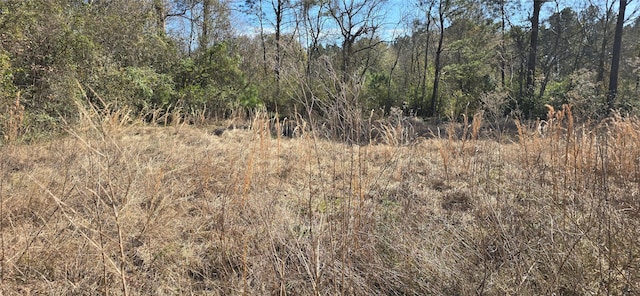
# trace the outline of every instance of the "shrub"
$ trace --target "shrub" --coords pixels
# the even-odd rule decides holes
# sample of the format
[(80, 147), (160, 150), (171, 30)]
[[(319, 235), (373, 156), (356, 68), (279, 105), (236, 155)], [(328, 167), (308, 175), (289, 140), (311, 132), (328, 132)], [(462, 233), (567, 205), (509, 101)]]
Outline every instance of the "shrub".
[(220, 43), (204, 51), (199, 52), (193, 57), (185, 58), (178, 63), (175, 78), (174, 78), (179, 98), (188, 110), (201, 110), (205, 109), (217, 114), (223, 114), (238, 108), (254, 108), (263, 105), (258, 97), (256, 88), (247, 81), (244, 74), (239, 68), (239, 58), (231, 55), (225, 43)]

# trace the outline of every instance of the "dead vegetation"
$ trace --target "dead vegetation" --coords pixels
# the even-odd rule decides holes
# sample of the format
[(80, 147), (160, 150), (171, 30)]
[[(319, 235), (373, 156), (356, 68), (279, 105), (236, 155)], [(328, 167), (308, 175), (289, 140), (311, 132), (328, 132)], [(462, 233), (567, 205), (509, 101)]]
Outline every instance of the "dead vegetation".
[(572, 295), (595, 294), (630, 295), (640, 293), (640, 198), (640, 120), (616, 117), (595, 128), (577, 128), (568, 107), (559, 111), (551, 110), (544, 134), (519, 124), (518, 140), (511, 142), (477, 138), (481, 121), (465, 123), (461, 132), (450, 132), (446, 138), (421, 139), (405, 145), (403, 132), (394, 125), (383, 130), (387, 144), (349, 145), (323, 140), (309, 131), (294, 139), (272, 136), (267, 118), (256, 115), (247, 129), (231, 129), (214, 136), (215, 128), (199, 128), (183, 125), (157, 127), (137, 123), (122, 113), (101, 115), (86, 111), (81, 124), (68, 131), (70, 135), (38, 144), (6, 144), (0, 148), (0, 286), (2, 295), (50, 294), (155, 295), (338, 295)]

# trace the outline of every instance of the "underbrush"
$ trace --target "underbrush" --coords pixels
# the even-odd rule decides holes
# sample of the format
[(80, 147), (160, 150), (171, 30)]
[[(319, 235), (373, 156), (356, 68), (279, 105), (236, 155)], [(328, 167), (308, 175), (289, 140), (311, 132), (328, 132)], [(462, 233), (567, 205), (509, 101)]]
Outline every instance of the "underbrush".
[(404, 128), (394, 125), (382, 129), (384, 144), (350, 145), (327, 141), (309, 130), (292, 139), (273, 135), (267, 116), (257, 113), (245, 129), (223, 130), (183, 125), (159, 127), (133, 121), (126, 112), (105, 114), (85, 109), (79, 124), (68, 129), (68, 136), (30, 145), (8, 144), (0, 148), (0, 286), (2, 295), (51, 294), (186, 295), (334, 295), (531, 295), (636, 294), (640, 292), (640, 198), (640, 119), (615, 117), (595, 127), (575, 125), (570, 109), (551, 110), (543, 129), (532, 129), (520, 124), (516, 141), (479, 138), (480, 120), (465, 123), (459, 133), (452, 127), (446, 136), (405, 142)]

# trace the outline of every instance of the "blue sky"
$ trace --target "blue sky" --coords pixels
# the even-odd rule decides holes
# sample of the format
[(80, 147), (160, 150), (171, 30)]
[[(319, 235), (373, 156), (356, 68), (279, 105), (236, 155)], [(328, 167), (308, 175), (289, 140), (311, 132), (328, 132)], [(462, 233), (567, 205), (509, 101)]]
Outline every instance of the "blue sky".
[[(409, 24), (409, 18), (422, 16), (415, 5), (416, 0), (387, 0), (383, 5), (380, 12), (384, 14), (385, 20), (383, 27), (383, 31), (387, 32), (402, 32), (402, 26)], [(581, 10), (591, 3), (604, 8), (607, 4), (613, 1), (616, 12), (618, 0), (553, 0), (544, 4), (541, 13), (542, 21), (555, 12), (569, 6), (573, 7), (577, 11)], [(515, 0), (519, 5), (520, 9), (516, 11), (512, 11), (511, 22), (517, 25), (528, 25), (528, 18), (531, 14), (532, 8), (532, 0)], [(238, 29), (254, 26), (254, 28), (258, 25), (249, 23), (251, 22), (245, 17), (236, 12), (235, 21), (238, 25)], [(627, 11), (627, 17), (638, 17), (638, 10), (640, 0), (629, 0), (630, 2)], [(269, 10), (270, 0), (265, 0), (265, 9)], [(236, 3), (241, 3), (245, 0), (237, 0)]]
[[(409, 32), (409, 28), (412, 19), (424, 16), (415, 5), (416, 0), (386, 0), (380, 10), (381, 16), (384, 20), (379, 34), (385, 40), (390, 41), (399, 35)], [(253, 18), (240, 11), (240, 6), (246, 0), (232, 0), (232, 23), (237, 34), (246, 35), (257, 35), (259, 32), (259, 26), (254, 16)], [(576, 11), (580, 11), (590, 3), (597, 5), (604, 8), (609, 2), (614, 1), (614, 10), (617, 10), (617, 6), (618, 0), (584, 0), (580, 1), (572, 0), (556, 0), (545, 3), (542, 9), (541, 18), (543, 21), (550, 15), (568, 6), (572, 6)], [(532, 8), (532, 0), (515, 0), (520, 5), (520, 9), (512, 12), (510, 18), (512, 24), (528, 26), (528, 17), (530, 16)], [(626, 14), (629, 19), (639, 16), (638, 9), (640, 6), (640, 0), (631, 0)], [(270, 0), (264, 0), (265, 12), (269, 13), (270, 7)], [(265, 27), (265, 32), (273, 32), (273, 26), (267, 23)], [(325, 29), (329, 35), (333, 29), (328, 24)], [(188, 26), (184, 26), (182, 30), (188, 30)], [(268, 13), (267, 19), (273, 19)], [(180, 25), (175, 24), (174, 29)]]

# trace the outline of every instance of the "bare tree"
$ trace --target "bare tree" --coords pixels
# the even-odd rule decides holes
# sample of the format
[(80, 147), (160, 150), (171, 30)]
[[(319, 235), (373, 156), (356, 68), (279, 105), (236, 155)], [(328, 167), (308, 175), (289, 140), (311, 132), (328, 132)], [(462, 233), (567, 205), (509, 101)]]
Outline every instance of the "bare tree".
[(596, 81), (599, 82), (603, 82), (605, 74), (605, 65), (607, 56), (607, 48), (609, 45), (609, 29), (613, 12), (613, 7), (615, 0), (610, 2), (607, 0), (605, 3), (606, 9), (602, 18), (602, 40), (600, 48)]
[(271, 5), (273, 9), (275, 16), (275, 43), (276, 48), (275, 61), (275, 70), (274, 70), (276, 78), (276, 96), (279, 97), (280, 95), (281, 73), (282, 59), (282, 41), (281, 39), (283, 27), (283, 19), (286, 7), (290, 2), (287, 0), (271, 0)]
[(263, 0), (245, 0), (245, 12), (252, 15), (256, 16), (259, 26), (259, 34), (262, 53), (262, 66), (263, 74), (267, 75), (268, 71), (267, 56), (267, 48), (265, 38), (265, 20), (264, 5)]
[[(379, 16), (381, 5), (387, 0), (331, 0), (328, 6), (330, 15), (337, 25), (342, 39), (342, 45), (341, 49), (342, 55), (342, 63), (341, 68), (343, 81), (347, 81), (352, 70), (353, 60), (353, 56), (356, 52), (353, 47), (356, 41), (365, 36), (371, 37), (371, 41), (382, 24)], [(357, 51), (363, 51), (372, 49), (376, 44), (371, 42), (369, 45), (358, 49)]]
[(311, 68), (312, 62), (317, 55), (319, 49), (322, 33), (324, 29), (325, 19), (323, 15), (326, 10), (326, 1), (304, 0), (298, 0), (298, 6), (300, 9), (300, 18), (303, 19), (303, 23), (305, 30), (305, 34), (307, 53), (306, 74), (307, 78), (311, 73)]
[(498, 19), (500, 30), (500, 39), (498, 47), (499, 66), (501, 87), (506, 87), (507, 61), (507, 46), (508, 48), (507, 34), (508, 30), (507, 25), (510, 24), (510, 11), (515, 11), (520, 1), (506, 0), (481, 0), (488, 10), (489, 16), (495, 19)]
[[(199, 44), (200, 49), (207, 49), (211, 43), (229, 39), (231, 35), (230, 10), (228, 1), (224, 0), (196, 0), (201, 1), (200, 22), (200, 27)], [(196, 18), (192, 16), (192, 20), (196, 22)]]

